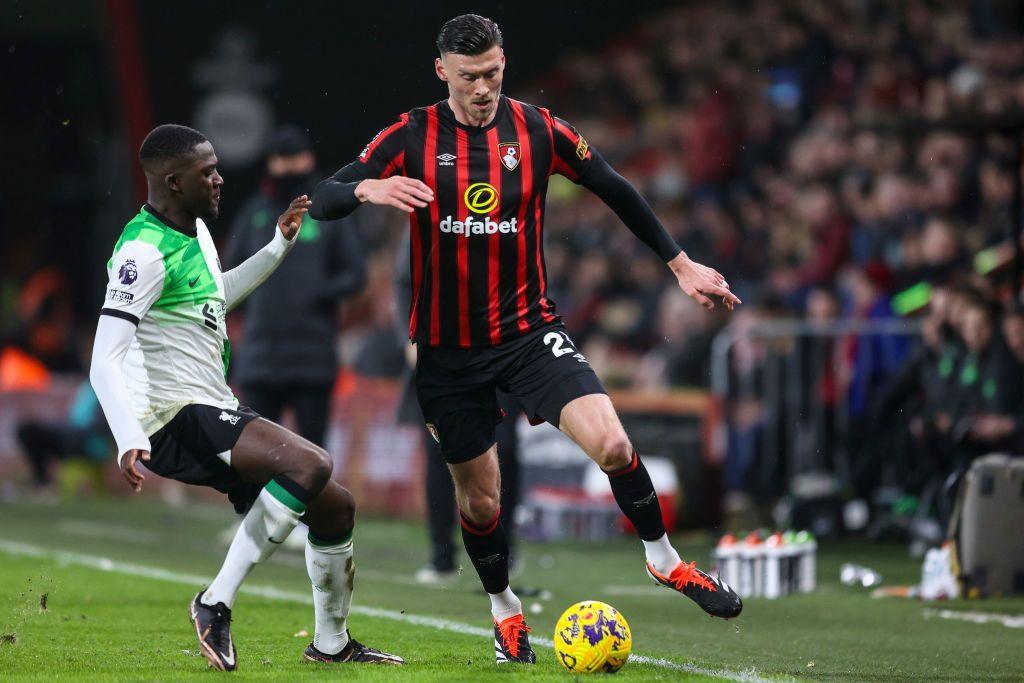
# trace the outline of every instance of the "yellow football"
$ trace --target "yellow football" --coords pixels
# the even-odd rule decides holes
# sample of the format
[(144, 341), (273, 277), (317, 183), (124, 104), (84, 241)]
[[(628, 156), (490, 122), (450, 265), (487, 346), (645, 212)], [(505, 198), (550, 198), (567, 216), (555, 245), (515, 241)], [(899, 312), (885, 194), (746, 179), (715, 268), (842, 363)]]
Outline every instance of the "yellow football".
[(553, 640), (557, 658), (562, 666), (572, 673), (614, 673), (624, 666), (629, 656), (632, 645), (631, 631), (624, 617), (608, 604), (596, 601), (585, 601), (576, 604), (567, 609), (557, 621)]

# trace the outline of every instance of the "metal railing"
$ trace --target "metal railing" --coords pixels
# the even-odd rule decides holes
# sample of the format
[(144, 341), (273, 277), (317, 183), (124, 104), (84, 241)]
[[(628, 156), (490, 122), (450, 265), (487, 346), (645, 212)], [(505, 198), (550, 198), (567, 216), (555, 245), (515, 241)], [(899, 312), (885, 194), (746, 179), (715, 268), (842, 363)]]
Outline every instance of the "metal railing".
[(825, 323), (796, 319), (779, 319), (748, 324), (732, 323), (717, 335), (712, 346), (712, 391), (722, 407), (724, 435), (717, 441), (725, 446), (726, 488), (739, 488), (755, 494), (768, 495), (786, 493), (798, 475), (823, 474), (842, 484), (851, 476), (852, 443), (870, 436), (857, 432), (868, 406), (888, 377), (895, 373), (918, 342), (921, 327), (917, 322), (898, 319), (864, 320), (841, 320)]

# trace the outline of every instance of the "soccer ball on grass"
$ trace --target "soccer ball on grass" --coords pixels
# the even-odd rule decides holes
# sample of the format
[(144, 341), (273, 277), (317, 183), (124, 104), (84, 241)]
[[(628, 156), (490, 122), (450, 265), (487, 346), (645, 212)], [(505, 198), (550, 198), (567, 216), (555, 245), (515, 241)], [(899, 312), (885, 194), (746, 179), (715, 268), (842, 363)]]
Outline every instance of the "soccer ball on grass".
[(624, 666), (629, 656), (632, 645), (631, 631), (624, 617), (608, 604), (596, 601), (584, 601), (569, 607), (561, 616), (556, 624), (554, 636), (554, 646), (558, 660), (564, 668), (573, 673), (614, 673)]

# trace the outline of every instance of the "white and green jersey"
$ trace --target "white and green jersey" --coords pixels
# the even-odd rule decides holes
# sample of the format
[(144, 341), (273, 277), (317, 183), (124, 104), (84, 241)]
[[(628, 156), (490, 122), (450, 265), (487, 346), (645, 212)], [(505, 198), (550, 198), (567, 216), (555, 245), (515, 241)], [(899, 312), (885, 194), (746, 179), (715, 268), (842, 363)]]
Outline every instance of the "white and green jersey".
[(138, 326), (124, 359), (122, 371), (130, 405), (145, 434), (150, 435), (169, 421), (185, 405), (196, 403), (234, 409), (239, 405), (225, 379), (230, 349), (225, 324), (227, 301), (224, 283), (215, 247), (205, 224), (197, 219), (194, 232), (174, 225), (147, 204), (125, 227), (115, 246), (107, 267), (109, 279), (102, 314), (122, 318)]

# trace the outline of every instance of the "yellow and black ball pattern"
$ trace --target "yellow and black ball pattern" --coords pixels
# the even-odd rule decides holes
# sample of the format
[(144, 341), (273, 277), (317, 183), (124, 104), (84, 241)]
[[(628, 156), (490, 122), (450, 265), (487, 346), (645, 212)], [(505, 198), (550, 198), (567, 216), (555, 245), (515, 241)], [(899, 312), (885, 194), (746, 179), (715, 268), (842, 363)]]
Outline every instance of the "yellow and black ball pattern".
[(624, 617), (608, 604), (596, 601), (584, 601), (571, 606), (560, 617), (555, 627), (554, 646), (558, 660), (568, 671), (576, 673), (614, 673), (624, 666), (629, 656), (632, 645), (631, 631)]

